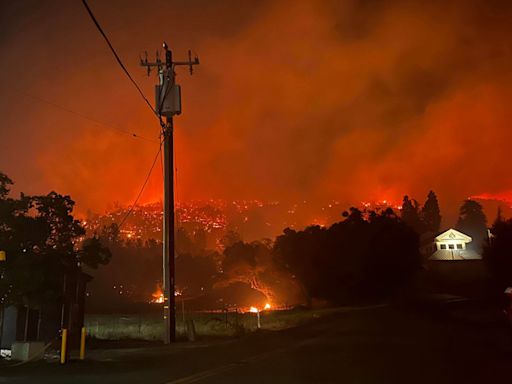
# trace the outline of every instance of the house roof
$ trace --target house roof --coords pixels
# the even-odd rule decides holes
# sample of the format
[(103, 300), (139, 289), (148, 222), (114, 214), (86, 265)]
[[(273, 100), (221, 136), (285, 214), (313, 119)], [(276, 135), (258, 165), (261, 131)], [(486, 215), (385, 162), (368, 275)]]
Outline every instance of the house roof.
[(442, 233), (435, 237), (435, 241), (437, 242), (448, 241), (456, 240), (461, 241), (465, 243), (468, 243), (472, 241), (471, 237), (463, 233), (452, 228), (451, 228), (446, 231)]

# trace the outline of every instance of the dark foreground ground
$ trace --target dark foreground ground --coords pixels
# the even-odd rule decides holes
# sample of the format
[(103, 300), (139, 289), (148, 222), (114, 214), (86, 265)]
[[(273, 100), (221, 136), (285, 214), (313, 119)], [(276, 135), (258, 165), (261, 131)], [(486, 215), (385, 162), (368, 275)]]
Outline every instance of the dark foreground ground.
[(33, 363), (14, 367), (0, 366), (0, 383), (167, 383), (171, 384), (200, 383), (352, 383), (356, 384), (413, 383), (507, 383), (512, 381), (512, 333), (505, 323), (499, 321), (499, 316), (469, 302), (433, 304), (404, 308), (382, 307), (339, 313), (298, 328), (276, 332), (261, 332), (233, 340), (208, 342), (182, 343), (171, 347), (157, 346), (110, 350), (98, 349), (89, 351), (89, 360), (84, 362), (72, 362), (65, 366), (46, 362)]

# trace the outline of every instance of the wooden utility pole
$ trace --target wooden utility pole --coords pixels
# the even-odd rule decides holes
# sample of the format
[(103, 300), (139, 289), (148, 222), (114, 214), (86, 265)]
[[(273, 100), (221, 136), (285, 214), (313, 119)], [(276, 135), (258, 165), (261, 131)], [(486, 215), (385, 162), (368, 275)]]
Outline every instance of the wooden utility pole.
[(155, 94), (155, 109), (160, 117), (164, 116), (166, 120), (162, 127), (162, 141), (164, 152), (164, 202), (163, 235), (163, 258), (164, 324), (165, 328), (164, 343), (168, 344), (176, 341), (176, 311), (175, 288), (175, 242), (174, 187), (174, 164), (173, 127), (173, 116), (181, 114), (181, 95), (180, 86), (175, 83), (175, 66), (188, 66), (192, 75), (194, 65), (200, 64), (198, 58), (192, 59), (190, 50), (188, 54), (188, 61), (173, 61), (172, 52), (164, 41), (163, 46), (165, 53), (165, 62), (160, 60), (158, 51), (155, 62), (148, 62), (147, 53), (145, 59), (140, 59), (140, 65), (146, 67), (149, 76), (152, 68), (158, 68), (159, 83), (156, 87)]

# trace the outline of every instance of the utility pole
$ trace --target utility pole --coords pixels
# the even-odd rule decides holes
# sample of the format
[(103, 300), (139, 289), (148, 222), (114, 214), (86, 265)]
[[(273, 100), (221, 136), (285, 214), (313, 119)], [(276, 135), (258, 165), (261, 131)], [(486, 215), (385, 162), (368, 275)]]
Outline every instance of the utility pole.
[(176, 318), (175, 281), (175, 242), (174, 169), (173, 116), (181, 114), (181, 91), (180, 86), (176, 84), (175, 79), (175, 66), (188, 66), (191, 75), (193, 71), (193, 66), (200, 64), (197, 55), (192, 61), (191, 50), (188, 51), (188, 61), (173, 61), (172, 52), (164, 41), (163, 46), (165, 53), (165, 61), (161, 61), (157, 50), (155, 62), (149, 62), (146, 54), (144, 59), (140, 58), (140, 65), (146, 67), (149, 76), (153, 67), (158, 70), (159, 83), (155, 88), (155, 110), (159, 117), (165, 117), (165, 121), (162, 125), (162, 130), (164, 153), (164, 207), (163, 230), (163, 259), (164, 323), (165, 329), (164, 344), (175, 342)]

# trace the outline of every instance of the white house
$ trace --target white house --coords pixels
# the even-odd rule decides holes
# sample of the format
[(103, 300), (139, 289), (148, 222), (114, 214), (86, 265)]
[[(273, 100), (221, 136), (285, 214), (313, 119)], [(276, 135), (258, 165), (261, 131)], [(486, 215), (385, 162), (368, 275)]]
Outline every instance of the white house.
[(468, 244), (472, 241), (471, 237), (461, 232), (454, 229), (449, 229), (435, 237), (431, 250), (432, 253), (428, 259), (431, 260), (476, 260), (481, 259), (481, 255), (471, 249), (468, 249)]

